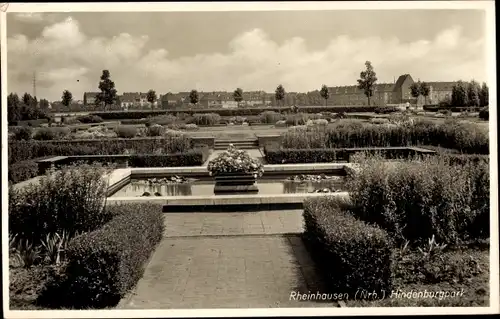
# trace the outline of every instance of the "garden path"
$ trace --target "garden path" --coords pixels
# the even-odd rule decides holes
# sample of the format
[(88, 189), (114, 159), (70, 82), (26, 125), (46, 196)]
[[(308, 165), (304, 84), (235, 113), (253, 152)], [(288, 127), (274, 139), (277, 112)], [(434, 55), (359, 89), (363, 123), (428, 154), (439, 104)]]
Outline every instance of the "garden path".
[(165, 213), (166, 230), (162, 241), (157, 248), (150, 261), (143, 276), (132, 293), (122, 300), (118, 308), (125, 309), (237, 308), (312, 307), (338, 307), (333, 301), (301, 301), (290, 298), (292, 292), (315, 293), (322, 290), (314, 265), (299, 236), (303, 228), (302, 211), (298, 210), (230, 213)]

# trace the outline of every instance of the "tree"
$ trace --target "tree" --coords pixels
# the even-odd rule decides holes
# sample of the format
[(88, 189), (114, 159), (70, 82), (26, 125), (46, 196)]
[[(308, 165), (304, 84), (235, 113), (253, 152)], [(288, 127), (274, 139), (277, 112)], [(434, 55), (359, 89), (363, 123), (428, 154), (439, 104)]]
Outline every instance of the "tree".
[(115, 103), (117, 96), (117, 91), (115, 88), (115, 84), (110, 78), (110, 74), (109, 70), (103, 70), (100, 78), (99, 89), (102, 91), (97, 94), (96, 99), (96, 104), (103, 104), (105, 111), (108, 105), (112, 105)]
[(452, 91), (451, 105), (457, 107), (461, 107), (466, 106), (468, 105), (468, 101), (467, 90), (465, 85), (462, 81), (458, 81), (456, 85), (453, 86)]
[(327, 106), (327, 102), (329, 98), (329, 90), (327, 86), (326, 85), (322, 85), (322, 87), (320, 91), (320, 94), (323, 99), (325, 99), (325, 106)]
[(278, 105), (280, 101), (284, 101), (286, 93), (284, 88), (281, 84), (276, 88), (275, 93), (275, 98)]
[(424, 98), (424, 104), (427, 104), (427, 98), (430, 94), (430, 87), (427, 82), (422, 82), (420, 85), (420, 93)]
[(418, 98), (421, 94), (421, 83), (419, 82), (415, 82), (410, 85), (410, 93), (412, 97), (416, 100), (415, 104), (419, 103), (418, 102)]
[(197, 90), (192, 89), (189, 95), (189, 97), (190, 103), (196, 105), (199, 101), (199, 96)]
[(376, 74), (372, 66), (370, 61), (366, 61), (365, 64), (366, 70), (361, 72), (360, 75), (360, 79), (356, 80), (358, 81), (358, 88), (363, 90), (368, 99), (368, 105), (370, 105), (370, 99), (373, 95), (373, 87), (377, 80)]
[(49, 106), (49, 104), (48, 100), (44, 99), (41, 99), (40, 102), (40, 109), (44, 110), (48, 110)]
[(483, 83), (479, 92), (480, 101), (480, 105), (481, 107), (485, 107), (489, 106), (489, 89), (486, 83), (483, 82)]
[(147, 100), (151, 105), (151, 109), (153, 109), (153, 105), (156, 100), (157, 100), (157, 96), (155, 91), (151, 89), (147, 92)]
[(62, 97), (61, 102), (64, 106), (68, 108), (71, 103), (73, 99), (72, 93), (69, 91), (64, 89)]
[(468, 106), (475, 107), (479, 107), (480, 105), (480, 98), (479, 94), (480, 88), (479, 84), (475, 81), (473, 80), (468, 84), (467, 88), (467, 92)]
[(31, 106), (32, 104), (32, 99), (33, 99), (31, 95), (28, 93), (24, 93), (23, 98), (22, 96), (22, 101), (25, 106)]
[(14, 121), (18, 121), (21, 120), (21, 113), (20, 106), (21, 102), (18, 95), (15, 93), (10, 93), (7, 98), (7, 108), (8, 122), (10, 123)]
[(239, 107), (240, 103), (243, 99), (243, 90), (241, 88), (237, 88), (233, 93), (233, 97), (236, 102), (237, 102)]

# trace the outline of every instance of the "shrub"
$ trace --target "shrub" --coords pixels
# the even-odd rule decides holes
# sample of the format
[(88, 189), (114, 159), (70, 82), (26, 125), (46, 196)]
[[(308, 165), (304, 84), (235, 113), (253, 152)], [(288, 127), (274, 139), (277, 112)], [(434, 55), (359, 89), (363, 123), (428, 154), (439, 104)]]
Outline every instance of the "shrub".
[(190, 124), (186, 124), (185, 127), (186, 130), (198, 130), (198, 126), (196, 124), (192, 123)]
[(318, 163), (333, 162), (346, 159), (346, 154), (344, 150), (338, 149), (282, 149), (270, 147), (264, 149), (266, 160), (269, 164), (282, 164), (305, 163)]
[[(446, 244), (458, 244), (465, 241), (489, 236), (489, 224), (483, 224), (489, 217), (489, 168), (485, 161), (473, 164), (469, 162), (464, 165), (452, 165), (446, 157), (434, 156), (418, 161), (402, 162), (390, 167), (378, 156), (362, 158), (358, 156), (359, 171), (350, 172), (350, 177), (346, 186), (350, 193), (350, 197), (356, 209), (354, 211), (358, 217), (370, 223), (375, 223), (389, 232), (398, 243), (406, 239), (416, 243), (422, 242), (435, 235), (437, 240)], [(477, 232), (472, 231), (472, 225), (477, 228)]]
[(482, 108), (479, 113), (479, 118), (483, 120), (489, 120), (489, 110), (486, 106), (486, 108)]
[(107, 191), (107, 181), (103, 178), (104, 170), (97, 166), (82, 165), (81, 167), (66, 167), (61, 170), (47, 174), (37, 183), (33, 183), (20, 189), (10, 189), (9, 196), (9, 232), (16, 235), (21, 239), (26, 239), (32, 242), (39, 242), (49, 234), (66, 232), (71, 236), (76, 232), (93, 230), (107, 222), (110, 217), (102, 210)]
[(155, 124), (147, 128), (147, 136), (155, 137), (156, 136), (162, 136), (165, 130), (165, 128), (164, 127), (160, 125)]
[(199, 166), (203, 165), (204, 161), (204, 155), (202, 151), (198, 150), (194, 150), (184, 153), (173, 154), (165, 155), (142, 155), (144, 154), (132, 155), (129, 159), (129, 166), (134, 167), (169, 167), (192, 166)]
[(30, 140), (32, 137), (33, 131), (31, 127), (26, 126), (23, 126), (19, 127), (15, 127), (17, 128), (13, 130), (14, 135), (13, 136), (15, 140)]
[(175, 116), (167, 114), (165, 115), (161, 115), (147, 119), (150, 124), (166, 125), (169, 125), (174, 124), (178, 122), (178, 120)]
[(132, 138), (136, 136), (137, 134), (137, 128), (134, 126), (127, 126), (121, 125), (116, 128), (116, 132), (119, 138)]
[(91, 114), (87, 115), (77, 117), (77, 120), (82, 123), (86, 124), (95, 123), (99, 123), (103, 122), (103, 119), (99, 116)]
[(120, 120), (120, 123), (123, 125), (135, 125), (146, 124), (149, 120), (150, 119), (142, 118), (140, 119), (124, 119)]
[(203, 114), (194, 114), (193, 120), (192, 120), (194, 124), (199, 125), (203, 125), (208, 126), (212, 125), (219, 124), (221, 120), (221, 116), (219, 114), (215, 113), (207, 113)]
[(282, 147), (288, 149), (294, 149), (317, 148), (325, 148), (328, 142), (327, 137), (324, 133), (326, 128), (322, 126), (304, 126), (302, 127), (295, 127), (289, 128), (287, 132), (282, 135)]
[(32, 178), (38, 176), (38, 166), (36, 162), (31, 160), (25, 160), (27, 161), (22, 161), (9, 165), (8, 170), (8, 180), (13, 183), (18, 183)]
[(353, 217), (346, 208), (344, 203), (333, 197), (326, 196), (321, 198), (306, 199), (304, 203), (304, 218), (305, 224), (304, 239), (309, 250), (324, 274), (330, 291), (338, 293), (347, 293), (351, 296), (355, 295), (357, 291), (362, 290), (381, 293), (383, 289), (387, 292), (391, 290), (392, 285), (391, 278), (391, 244), (386, 232), (374, 226), (369, 225)]
[(384, 107), (378, 107), (373, 111), (377, 114), (387, 114), (397, 112), (400, 110), (397, 107), (393, 106), (386, 106)]
[(70, 133), (70, 129), (66, 127), (52, 127), (48, 128), (41, 128), (36, 131), (33, 137), (33, 139), (38, 140), (52, 140), (61, 139), (69, 135)]
[(282, 119), (283, 117), (282, 115), (276, 112), (272, 111), (265, 111), (259, 115), (260, 119), (261, 122), (264, 123), (273, 124)]
[(138, 281), (144, 272), (144, 265), (162, 238), (164, 230), (163, 214), (161, 205), (145, 204), (128, 204), (109, 207), (115, 217), (101, 228), (85, 234), (78, 236), (71, 241), (67, 251), (68, 263), (63, 277), (54, 282), (44, 291), (39, 299), (41, 303), (47, 304), (52, 307), (70, 306), (77, 309), (90, 308), (103, 308), (117, 305), (120, 300)]

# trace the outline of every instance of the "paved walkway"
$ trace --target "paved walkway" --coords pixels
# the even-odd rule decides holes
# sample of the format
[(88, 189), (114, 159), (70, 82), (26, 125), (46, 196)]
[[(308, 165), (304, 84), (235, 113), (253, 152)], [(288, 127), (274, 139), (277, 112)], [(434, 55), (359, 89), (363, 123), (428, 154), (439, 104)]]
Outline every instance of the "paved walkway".
[(166, 230), (164, 238), (153, 255), (146, 269), (143, 277), (130, 295), (123, 299), (118, 308), (125, 309), (228, 308), (311, 307), (337, 307), (333, 302), (317, 301), (301, 301), (290, 299), (291, 294), (295, 292), (304, 293), (322, 291), (321, 282), (317, 277), (314, 265), (299, 236), (303, 224), (300, 209), (289, 211), (267, 211), (247, 213), (193, 213), (165, 214)]

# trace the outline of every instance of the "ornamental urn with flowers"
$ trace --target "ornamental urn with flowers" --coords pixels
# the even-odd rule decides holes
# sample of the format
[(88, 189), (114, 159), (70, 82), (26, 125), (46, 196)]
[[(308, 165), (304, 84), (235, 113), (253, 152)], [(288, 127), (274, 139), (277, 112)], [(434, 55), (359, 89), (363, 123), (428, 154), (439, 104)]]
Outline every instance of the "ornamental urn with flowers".
[(252, 158), (246, 151), (237, 149), (234, 145), (230, 144), (228, 149), (209, 162), (207, 168), (210, 175), (214, 177), (215, 181), (214, 193), (218, 194), (223, 193), (258, 192), (258, 188), (255, 184), (257, 178), (262, 176), (264, 171), (262, 163), (256, 159)]

